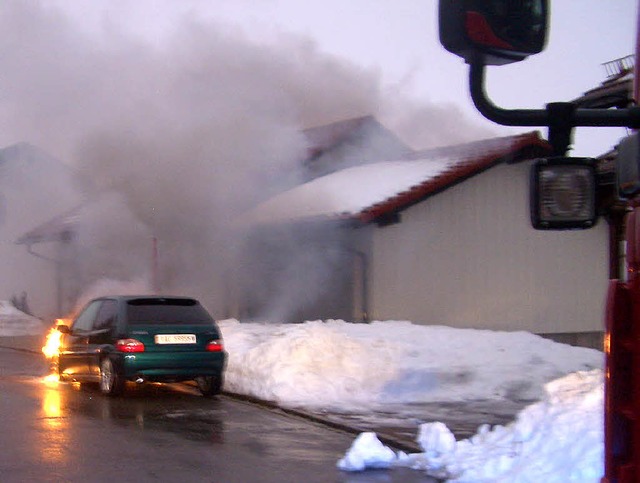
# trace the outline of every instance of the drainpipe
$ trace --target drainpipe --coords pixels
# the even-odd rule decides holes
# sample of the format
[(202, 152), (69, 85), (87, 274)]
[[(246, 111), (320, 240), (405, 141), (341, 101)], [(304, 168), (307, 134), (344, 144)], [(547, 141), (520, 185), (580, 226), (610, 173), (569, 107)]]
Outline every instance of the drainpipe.
[(152, 241), (152, 248), (151, 271), (151, 283), (153, 292), (157, 295), (159, 294), (159, 290), (158, 265), (158, 260), (159, 256), (157, 238), (153, 236)]
[(609, 231), (609, 280), (624, 280), (625, 276), (626, 270), (621, 261), (623, 255), (622, 250), (622, 244), (625, 238), (625, 218), (627, 211), (623, 208), (618, 208), (614, 206), (605, 216), (608, 225)]
[(356, 256), (359, 261), (359, 265), (361, 269), (361, 313), (360, 315), (362, 322), (366, 323), (370, 322), (369, 318), (368, 307), (368, 257), (364, 252), (357, 250), (349, 250)]

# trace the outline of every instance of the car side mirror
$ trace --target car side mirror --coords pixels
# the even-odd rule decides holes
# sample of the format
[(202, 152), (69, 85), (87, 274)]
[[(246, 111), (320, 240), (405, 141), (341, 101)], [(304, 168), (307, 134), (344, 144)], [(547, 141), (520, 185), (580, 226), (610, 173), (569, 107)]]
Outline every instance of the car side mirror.
[(56, 329), (63, 334), (70, 334), (71, 332), (69, 326), (65, 325), (58, 325), (57, 324)]
[(548, 19), (548, 0), (515, 1), (511, 0), (439, 0), (439, 23), (440, 41), (446, 50), (462, 57), (469, 63), (478, 62), (489, 65), (500, 65), (523, 60), (528, 56), (542, 51), (546, 43)]

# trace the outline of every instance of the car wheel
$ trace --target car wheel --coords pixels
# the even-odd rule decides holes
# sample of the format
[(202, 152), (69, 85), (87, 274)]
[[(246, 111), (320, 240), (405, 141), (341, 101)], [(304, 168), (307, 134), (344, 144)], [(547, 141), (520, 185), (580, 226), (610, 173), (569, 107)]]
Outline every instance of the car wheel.
[(222, 386), (222, 378), (215, 376), (202, 376), (195, 379), (199, 389), (202, 395), (206, 397), (211, 397), (216, 395), (220, 393)]
[(104, 394), (110, 396), (121, 394), (124, 388), (124, 380), (117, 372), (110, 358), (106, 357), (100, 362), (100, 391)]

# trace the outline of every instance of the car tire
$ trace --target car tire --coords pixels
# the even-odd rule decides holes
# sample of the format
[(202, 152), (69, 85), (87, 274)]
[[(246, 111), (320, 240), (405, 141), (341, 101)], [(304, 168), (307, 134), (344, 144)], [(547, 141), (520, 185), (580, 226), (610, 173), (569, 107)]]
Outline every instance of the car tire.
[(201, 376), (197, 378), (196, 377), (196, 381), (198, 388), (203, 396), (207, 397), (211, 397), (217, 395), (221, 392), (222, 386), (222, 377), (218, 376)]
[(100, 361), (100, 379), (99, 386), (102, 393), (108, 396), (115, 396), (121, 394), (124, 389), (124, 380), (120, 374), (117, 371), (112, 361), (109, 357), (106, 357)]

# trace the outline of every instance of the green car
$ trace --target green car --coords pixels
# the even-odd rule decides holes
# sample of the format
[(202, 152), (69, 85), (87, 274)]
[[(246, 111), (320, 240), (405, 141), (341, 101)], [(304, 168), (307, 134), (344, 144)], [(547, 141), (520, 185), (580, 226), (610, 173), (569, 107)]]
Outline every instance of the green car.
[(70, 325), (58, 325), (58, 331), (62, 333), (57, 363), (60, 380), (98, 383), (102, 393), (112, 396), (123, 392), (126, 380), (141, 383), (148, 381), (171, 382), (194, 380), (204, 397), (218, 394), (222, 388), (226, 357), (220, 332), (215, 322), (204, 307), (194, 298), (167, 296), (108, 296), (91, 300), (77, 316)]

